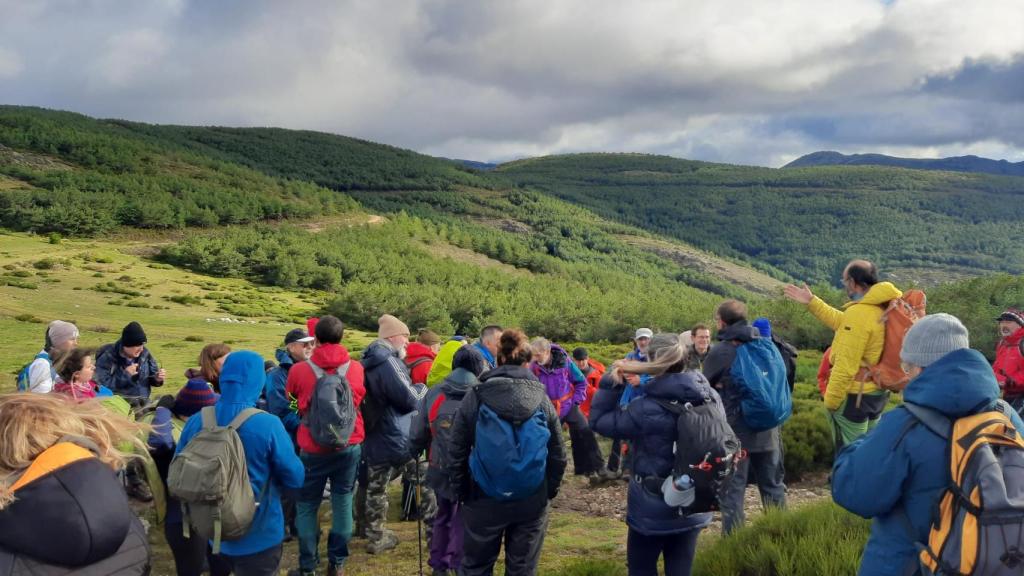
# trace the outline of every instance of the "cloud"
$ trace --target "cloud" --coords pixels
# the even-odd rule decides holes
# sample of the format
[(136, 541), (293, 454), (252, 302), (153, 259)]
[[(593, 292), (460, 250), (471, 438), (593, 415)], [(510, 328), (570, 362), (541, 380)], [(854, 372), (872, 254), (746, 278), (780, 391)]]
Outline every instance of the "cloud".
[(135, 3), (95, 0), (70, 4), (0, 0), (0, 79), (16, 74), (19, 82), (0, 82), (0, 102), (52, 106), (104, 117), (191, 124), (270, 125), (337, 132), (451, 157), (496, 161), (539, 154), (594, 150), (655, 152), (716, 161), (778, 165), (817, 148), (853, 152), (895, 150), (913, 154), (978, 149), (1020, 156), (1024, 123), (1024, 4), (1016, 0), (898, 0), (835, 0), (824, 15), (821, 3), (811, 0), (709, 2), (657, 0), (627, 3), (608, 0), (473, 2), (464, 0), (312, 1), (303, 3), (174, 1)]

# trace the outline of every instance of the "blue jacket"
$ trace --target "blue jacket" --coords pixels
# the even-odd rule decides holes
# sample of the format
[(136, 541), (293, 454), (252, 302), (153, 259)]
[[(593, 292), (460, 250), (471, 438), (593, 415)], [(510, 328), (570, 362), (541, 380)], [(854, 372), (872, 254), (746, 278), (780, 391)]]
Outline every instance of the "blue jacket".
[[(646, 385), (646, 395), (620, 407), (619, 402), (623, 390), (632, 387), (615, 385), (609, 374), (603, 378), (591, 406), (591, 427), (595, 432), (610, 438), (633, 440), (633, 473), (643, 477), (652, 476), (663, 478), (671, 475), (674, 462), (674, 446), (677, 436), (677, 416), (656, 402), (656, 399), (701, 403), (707, 395), (717, 398), (717, 394), (703, 376), (695, 371), (667, 374), (652, 378)], [(626, 520), (629, 527), (645, 535), (673, 534), (707, 526), (711, 521), (712, 514), (706, 513), (680, 516), (676, 509), (666, 505), (661, 496), (648, 493), (637, 481), (631, 479), (629, 488)]]
[[(640, 384), (637, 386), (627, 386), (621, 396), (619, 404), (624, 406), (633, 400), (642, 397), (645, 393), (646, 384), (650, 381), (651, 376), (643, 373), (640, 377)], [(644, 362), (649, 361), (649, 357), (638, 349), (636, 348), (626, 356), (626, 360)]]
[[(253, 415), (238, 431), (246, 454), (246, 463), (254, 495), (258, 496), (269, 482), (269, 486), (263, 500), (259, 505), (249, 533), (240, 540), (222, 542), (222, 552), (229, 556), (249, 555), (264, 551), (281, 543), (285, 535), (285, 525), (281, 502), (281, 489), (297, 490), (303, 486), (304, 468), (282, 423), (277, 417), (267, 413)], [(215, 407), (217, 424), (225, 427), (242, 410), (255, 406), (265, 381), (263, 359), (253, 351), (237, 351), (228, 355), (220, 375), (221, 395)], [(196, 417), (188, 420), (181, 434), (177, 449), (179, 454), (201, 428), (203, 419)]]
[(412, 418), (427, 391), (426, 386), (412, 384), (407, 367), (393, 348), (384, 341), (378, 340), (365, 349), (361, 362), (365, 371), (366, 398), (363, 403), (364, 424), (367, 417), (367, 399), (370, 399), (370, 427), (366, 429), (366, 436), (363, 446), (363, 453), (368, 465), (385, 465), (399, 466), (412, 459), (409, 443), (409, 434)]
[[(832, 474), (832, 492), (834, 501), (851, 512), (873, 520), (869, 541), (863, 553), (859, 574), (872, 576), (901, 575), (917, 558), (903, 516), (904, 510), (914, 530), (917, 542), (927, 541), (932, 512), (943, 490), (949, 483), (948, 444), (916, 421), (905, 408), (899, 407), (883, 415), (877, 427), (865, 436), (847, 446), (837, 457)], [(934, 409), (953, 419), (974, 414), (992, 408), (1000, 394), (992, 369), (982, 354), (969, 348), (950, 353), (934, 363), (908, 384), (904, 392), (906, 401)], [(1019, 417), (1013, 413), (1014, 426), (1024, 429)]]
[(116, 394), (131, 400), (136, 400), (138, 404), (144, 403), (149, 399), (151, 386), (163, 386), (155, 379), (159, 368), (156, 361), (151, 354), (148, 348), (144, 348), (137, 360), (138, 364), (138, 370), (135, 376), (129, 375), (125, 369), (131, 362), (121, 354), (122, 348), (121, 340), (117, 340), (114, 344), (104, 347), (98, 355), (95, 362), (96, 367), (94, 378), (97, 383), (108, 388)]
[(490, 369), (493, 369), (497, 367), (496, 360), (493, 354), (484, 346), (479, 342), (472, 344), (481, 354), (484, 358), (489, 366)]
[(285, 349), (277, 349), (275, 357), (279, 365), (267, 373), (264, 391), (267, 403), (267, 411), (280, 418), (290, 436), (294, 439), (296, 435), (300, 420), (296, 410), (292, 407), (292, 403), (286, 391), (287, 378), (294, 361)]

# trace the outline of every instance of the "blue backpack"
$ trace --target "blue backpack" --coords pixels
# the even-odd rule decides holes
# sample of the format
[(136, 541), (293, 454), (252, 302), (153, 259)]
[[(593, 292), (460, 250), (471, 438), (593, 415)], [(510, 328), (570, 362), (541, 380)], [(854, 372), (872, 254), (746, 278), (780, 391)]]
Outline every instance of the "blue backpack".
[(788, 419), (792, 411), (792, 400), (787, 378), (785, 363), (779, 351), (769, 338), (759, 338), (739, 345), (730, 372), (732, 384), (740, 390), (742, 415), (745, 423), (753, 431), (763, 431), (779, 426)]
[(517, 425), (504, 420), (485, 404), (481, 402), (475, 429), (475, 441), (469, 460), (470, 471), (474, 481), (486, 495), (500, 501), (510, 501), (521, 500), (535, 493), (545, 480), (548, 444), (551, 435), (544, 410), (540, 406), (529, 418)]
[(25, 365), (19, 373), (17, 377), (17, 390), (20, 392), (30, 391), (30, 367), (37, 359), (45, 359), (50, 365), (51, 378), (54, 382), (57, 378), (57, 375), (50, 358), (47, 352), (43, 351), (34, 357), (33, 361)]

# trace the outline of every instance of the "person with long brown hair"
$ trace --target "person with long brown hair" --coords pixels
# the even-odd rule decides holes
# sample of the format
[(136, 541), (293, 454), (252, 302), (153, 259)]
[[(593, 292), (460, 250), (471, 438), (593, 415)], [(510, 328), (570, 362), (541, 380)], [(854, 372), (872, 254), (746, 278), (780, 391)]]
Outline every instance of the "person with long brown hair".
[[(505, 330), (500, 337), (497, 358), (498, 367), (483, 374), (478, 384), (467, 391), (452, 426), (450, 475), (453, 491), (463, 503), (464, 541), (463, 557), (459, 575), (479, 576), (492, 574), (503, 539), (505, 547), (505, 575), (510, 576), (535, 575), (547, 525), (549, 501), (557, 495), (566, 466), (566, 456), (560, 421), (543, 385), (529, 368), (533, 355), (526, 335), (518, 330)], [(487, 450), (495, 439), (507, 438), (513, 435), (520, 441), (504, 450)], [(539, 445), (524, 450), (520, 446), (530, 446), (533, 439)], [(494, 433), (504, 428), (507, 434)], [(546, 444), (539, 444), (546, 437)]]
[(231, 349), (227, 344), (219, 343), (212, 343), (205, 346), (201, 351), (199, 357), (200, 373), (213, 388), (215, 392), (219, 393), (219, 376), (225, 360)]
[(97, 401), (74, 402), (63, 395), (8, 394), (0, 396), (0, 565), (20, 567), (26, 573), (40, 573), (59, 566), (63, 570), (74, 569), (76, 574), (119, 575), (149, 574), (149, 550), (144, 529), (132, 510), (115, 471), (123, 469), (133, 456), (121, 450), (129, 446), (144, 450), (143, 433), (147, 427), (109, 411)]

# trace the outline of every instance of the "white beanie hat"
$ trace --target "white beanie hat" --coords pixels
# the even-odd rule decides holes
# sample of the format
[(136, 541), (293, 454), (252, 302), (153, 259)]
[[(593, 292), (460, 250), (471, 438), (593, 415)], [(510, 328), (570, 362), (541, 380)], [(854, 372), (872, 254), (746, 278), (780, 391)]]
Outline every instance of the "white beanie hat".
[(915, 323), (905, 336), (900, 355), (901, 360), (909, 364), (922, 367), (926, 367), (953, 351), (969, 348), (968, 330), (956, 317), (943, 313), (938, 313), (926, 316)]

